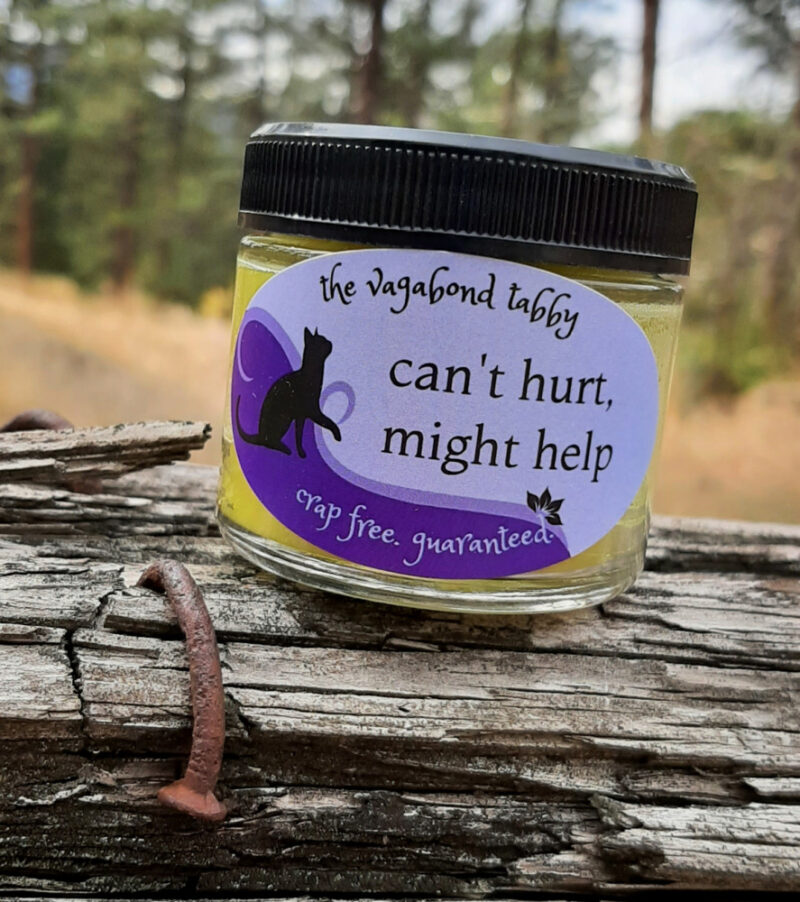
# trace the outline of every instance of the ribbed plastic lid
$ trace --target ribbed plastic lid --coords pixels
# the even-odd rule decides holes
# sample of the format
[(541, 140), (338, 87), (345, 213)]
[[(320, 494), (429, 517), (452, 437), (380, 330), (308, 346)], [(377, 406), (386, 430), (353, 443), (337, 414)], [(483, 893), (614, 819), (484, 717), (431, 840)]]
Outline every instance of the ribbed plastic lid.
[(446, 249), (523, 260), (669, 273), (688, 273), (697, 198), (696, 185), (681, 167), (641, 158), (499, 138), (421, 130), (320, 123), (268, 123), (253, 134), (246, 147), (240, 207), (240, 224), (250, 228), (367, 244)]

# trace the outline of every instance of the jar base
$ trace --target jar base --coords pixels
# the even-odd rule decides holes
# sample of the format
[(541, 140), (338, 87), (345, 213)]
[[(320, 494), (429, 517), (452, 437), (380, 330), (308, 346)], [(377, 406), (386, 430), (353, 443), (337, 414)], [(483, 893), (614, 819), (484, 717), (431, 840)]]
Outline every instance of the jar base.
[(464, 588), (467, 582), (413, 578), (343, 563), (333, 562), (296, 551), (253, 533), (218, 514), (219, 525), (223, 536), (238, 554), (267, 572), (311, 588), (364, 600), (421, 609), (480, 614), (558, 613), (597, 605), (618, 595), (631, 586), (643, 567), (644, 549), (617, 556), (613, 562), (577, 570), (567, 574), (527, 574), (519, 578), (474, 581), (471, 589)]

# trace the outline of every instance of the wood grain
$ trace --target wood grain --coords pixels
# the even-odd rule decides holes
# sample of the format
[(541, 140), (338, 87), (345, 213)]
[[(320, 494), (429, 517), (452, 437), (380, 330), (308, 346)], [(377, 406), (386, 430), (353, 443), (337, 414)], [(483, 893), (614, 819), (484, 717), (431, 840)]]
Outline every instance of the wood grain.
[(132, 471), (188, 458), (191, 451), (203, 447), (210, 434), (210, 425), (193, 421), (125, 424), (116, 426), (52, 431), (42, 430), (0, 433), (0, 483), (27, 481), (50, 484), (61, 483), (73, 477), (92, 477), (113, 478)]
[[(397, 609), (317, 593), (268, 578), (228, 552), (211, 523), (215, 473), (209, 469), (179, 465), (127, 476), (94, 500), (96, 535), (70, 528), (69, 491), (43, 487), (38, 511), (53, 510), (53, 532), (12, 503), (0, 507), (20, 518), (0, 542), (0, 891), (35, 894), (247, 896), (446, 897), (616, 898), (649, 890), (796, 893), (800, 888), (800, 530), (790, 527), (657, 519), (646, 571), (631, 592), (598, 608), (553, 617), (478, 617)], [(221, 828), (202, 827), (157, 805), (154, 792), (179, 772), (189, 742), (190, 716), (186, 662), (179, 632), (163, 598), (133, 586), (146, 563), (165, 555), (182, 559), (203, 589), (221, 644), (229, 736), (220, 787), (233, 812)], [(143, 515), (119, 513), (119, 498)], [(171, 523), (167, 504), (182, 512)]]

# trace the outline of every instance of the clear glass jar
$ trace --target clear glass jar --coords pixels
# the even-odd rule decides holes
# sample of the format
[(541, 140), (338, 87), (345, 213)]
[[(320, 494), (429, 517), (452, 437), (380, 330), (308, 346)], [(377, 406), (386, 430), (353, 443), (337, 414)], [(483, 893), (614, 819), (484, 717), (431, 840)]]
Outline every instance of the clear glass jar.
[[(233, 443), (233, 424), (227, 417), (222, 435), (223, 451), (217, 513), (223, 534), (240, 554), (268, 571), (313, 587), (367, 599), (417, 607), (485, 613), (552, 612), (599, 604), (630, 587), (643, 567), (655, 466), (675, 356), (682, 306), (682, 286), (677, 280), (638, 273), (539, 264), (539, 268), (546, 268), (597, 291), (614, 301), (638, 323), (651, 345), (657, 366), (659, 391), (658, 436), (652, 462), (636, 496), (620, 520), (600, 541), (568, 560), (548, 568), (503, 579), (475, 580), (448, 580), (407, 577), (353, 564), (323, 551), (292, 533), (270, 514), (251, 489), (239, 465)], [(273, 276), (304, 260), (357, 247), (339, 242), (273, 234), (249, 234), (242, 240), (238, 256), (232, 330), (235, 337), (250, 298)]]
[(601, 603), (630, 587), (643, 566), (653, 478), (681, 318), (682, 284), (673, 276), (688, 273), (696, 200), (695, 184), (680, 167), (643, 159), (480, 136), (339, 124), (279, 123), (259, 128), (246, 147), (239, 220), (246, 229), (237, 264), (229, 388), (218, 501), (219, 528), (237, 551), (267, 571), (312, 587), (365, 599), (430, 609), (504, 613), (566, 610)]

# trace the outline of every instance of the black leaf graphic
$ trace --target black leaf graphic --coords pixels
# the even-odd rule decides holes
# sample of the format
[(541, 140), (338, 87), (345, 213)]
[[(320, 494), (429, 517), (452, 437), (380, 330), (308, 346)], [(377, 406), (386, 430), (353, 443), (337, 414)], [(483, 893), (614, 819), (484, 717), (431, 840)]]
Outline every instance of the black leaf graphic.
[(553, 499), (548, 487), (539, 496), (531, 492), (527, 492), (527, 503), (532, 511), (543, 514), (546, 521), (552, 525), (557, 526), (564, 525), (559, 513), (562, 506), (564, 499)]

